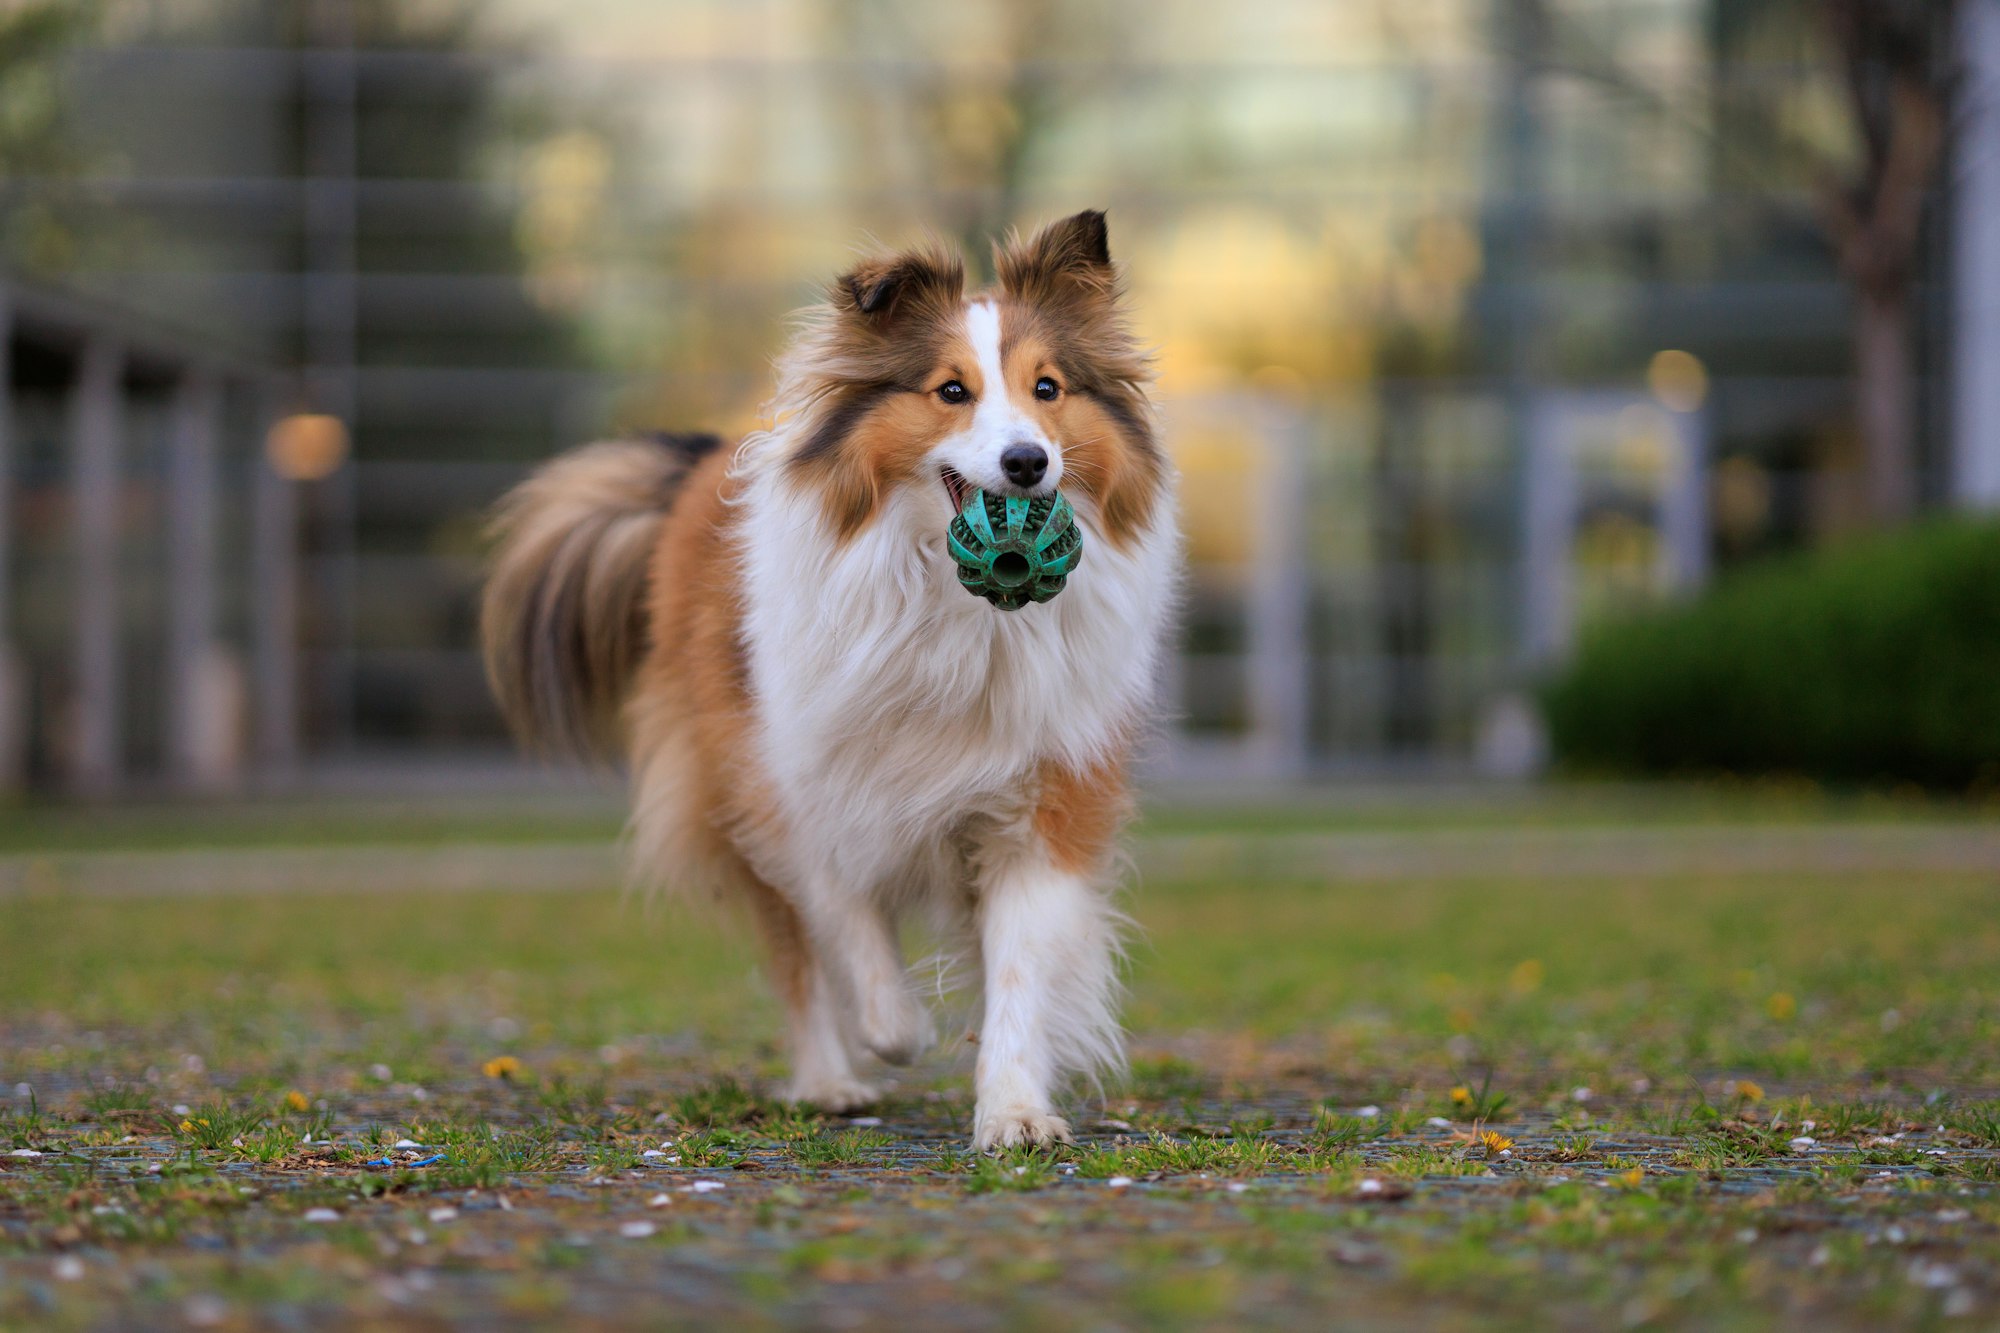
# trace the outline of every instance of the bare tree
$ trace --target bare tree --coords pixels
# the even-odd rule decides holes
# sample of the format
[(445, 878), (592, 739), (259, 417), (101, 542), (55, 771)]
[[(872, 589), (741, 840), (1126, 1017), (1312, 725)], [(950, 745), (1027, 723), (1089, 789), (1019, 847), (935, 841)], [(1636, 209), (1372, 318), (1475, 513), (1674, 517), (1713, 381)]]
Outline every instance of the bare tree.
[(1911, 343), (1912, 307), (1923, 211), (1944, 152), (1949, 111), (1949, 64), (1945, 56), (1958, 0), (1814, 0), (1814, 6), (1841, 60), (1850, 112), (1861, 150), (1857, 164), (1844, 178), (1831, 172), (1822, 190), (1821, 211), (1830, 240), (1856, 300), (1853, 334), (1858, 419), (1872, 516), (1881, 525), (1907, 520), (1918, 501), (1914, 379)]
[[(1764, 14), (1829, 42), (1842, 81), (1855, 151), (1835, 153), (1791, 130), (1774, 126), (1777, 150), (1804, 164), (1818, 182), (1818, 211), (1831, 248), (1855, 299), (1853, 338), (1857, 425), (1862, 438), (1869, 511), (1877, 524), (1895, 524), (1909, 518), (1917, 503), (1916, 380), (1911, 335), (1924, 211), (1946, 147), (1955, 72), (1949, 46), (1960, 0), (1771, 0)], [(1593, 46), (1576, 25), (1559, 22), (1547, 0), (1508, 0), (1527, 46), (1515, 55), (1529, 68), (1584, 79), (1641, 101), (1681, 121), (1691, 133), (1712, 134), (1703, 118)], [(1756, 152), (1724, 136), (1713, 144), (1718, 153), (1757, 175), (1771, 164), (1742, 160)]]

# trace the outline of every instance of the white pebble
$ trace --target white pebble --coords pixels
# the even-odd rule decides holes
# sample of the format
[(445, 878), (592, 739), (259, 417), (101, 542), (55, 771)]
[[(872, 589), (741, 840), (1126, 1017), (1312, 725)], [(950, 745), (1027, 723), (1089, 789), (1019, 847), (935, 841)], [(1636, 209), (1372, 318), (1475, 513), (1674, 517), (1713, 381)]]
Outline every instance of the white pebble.
[(647, 1206), (651, 1208), (659, 1208), (669, 1206), (672, 1202), (671, 1196), (665, 1193), (657, 1193), (647, 1200)]
[(78, 1281), (85, 1275), (85, 1265), (79, 1257), (66, 1255), (57, 1259), (52, 1268), (52, 1274), (59, 1281)]
[(434, 1224), (442, 1224), (455, 1220), (459, 1215), (457, 1209), (449, 1206), (442, 1206), (431, 1209), (427, 1214), (428, 1220)]
[(1808, 1136), (1801, 1135), (1790, 1140), (1788, 1145), (1793, 1153), (1806, 1153), (1816, 1146), (1816, 1139)]
[(1131, 1186), (1134, 1182), (1132, 1178), (1124, 1176), (1116, 1176), (1107, 1181), (1108, 1188), (1123, 1188)]
[(1570, 1095), (1574, 1102), (1583, 1103), (1590, 1101), (1595, 1094), (1589, 1086), (1578, 1086), (1573, 1088)]
[(876, 1116), (862, 1116), (849, 1118), (849, 1124), (858, 1127), (873, 1127), (880, 1126), (883, 1122), (881, 1118)]
[(720, 1190), (725, 1187), (724, 1182), (705, 1179), (692, 1181), (686, 1188), (686, 1192), (699, 1193), (706, 1193)]
[(1358, 1183), (1358, 1193), (1369, 1195), (1382, 1193), (1384, 1188), (1382, 1181), (1375, 1178), (1365, 1178)]
[(397, 1148), (418, 1148), (424, 1146), (409, 1138), (404, 1138), (397, 1141), (393, 1146)]
[(322, 1207), (308, 1210), (304, 1215), (304, 1221), (312, 1223), (319, 1223), (334, 1222), (340, 1220), (340, 1215), (336, 1210)]
[(631, 1221), (621, 1225), (619, 1229), (622, 1236), (633, 1239), (641, 1239), (655, 1235), (656, 1228), (651, 1222), (643, 1221)]
[(647, 1159), (658, 1159), (667, 1155), (659, 1149), (648, 1149), (641, 1152), (641, 1157)]
[(1449, 1119), (1439, 1116), (1432, 1116), (1427, 1121), (1428, 1125), (1435, 1128), (1451, 1128), (1452, 1123)]
[(8, 1155), (16, 1158), (38, 1158), (44, 1154), (37, 1150), (27, 1149), (18, 1149), (10, 1152)]
[(1381, 1113), (1379, 1106), (1370, 1104), (1357, 1109), (1355, 1115), (1360, 1118), (1371, 1119), (1379, 1117)]

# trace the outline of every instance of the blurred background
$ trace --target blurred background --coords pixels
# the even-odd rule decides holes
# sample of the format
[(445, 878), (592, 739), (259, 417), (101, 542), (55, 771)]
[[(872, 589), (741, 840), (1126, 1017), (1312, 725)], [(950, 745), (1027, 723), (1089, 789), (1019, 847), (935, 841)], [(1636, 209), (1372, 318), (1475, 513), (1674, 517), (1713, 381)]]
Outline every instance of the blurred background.
[[(1981, 511), (2000, 491), (2000, 0), (1111, 0), (933, 5), (897, 0), (0, 0), (0, 784), (89, 795), (518, 780), (475, 650), (485, 508), (557, 449), (620, 430), (754, 425), (787, 315), (866, 244), (943, 233), (983, 268), (991, 235), (1087, 207), (1107, 208), (1143, 334), (1158, 346), (1163, 434), (1182, 472), (1193, 575), (1155, 776), (1206, 783), (1388, 775), (1529, 777), (1556, 762), (1637, 771), (1717, 769), (1964, 784), (1990, 779), (2000, 718), (1984, 669), (2000, 646), (2000, 564)], [(1904, 666), (1958, 691), (1859, 736), (1822, 734), (1891, 694)], [(1774, 740), (1737, 744), (1842, 662), (1856, 678)], [(1964, 622), (1936, 657), (1913, 646), (1940, 615)], [(1718, 697), (1767, 700), (1717, 719)]]

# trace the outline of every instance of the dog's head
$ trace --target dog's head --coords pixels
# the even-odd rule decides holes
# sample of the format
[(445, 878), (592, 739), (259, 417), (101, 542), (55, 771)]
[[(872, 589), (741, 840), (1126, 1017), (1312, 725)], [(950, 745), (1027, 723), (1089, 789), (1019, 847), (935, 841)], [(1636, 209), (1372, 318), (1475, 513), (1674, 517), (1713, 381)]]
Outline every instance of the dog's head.
[(961, 260), (933, 246), (866, 261), (833, 283), (811, 334), (787, 367), (804, 405), (785, 466), (790, 482), (822, 493), (829, 522), (845, 538), (867, 526), (899, 487), (932, 495), (940, 532), (973, 487), (997, 494), (1042, 495), (1062, 487), (1086, 524), (1114, 543), (1131, 541), (1149, 525), (1166, 474), (1144, 395), (1149, 369), (1126, 324), (1103, 213), (1089, 210), (996, 246), (996, 287), (967, 296)]

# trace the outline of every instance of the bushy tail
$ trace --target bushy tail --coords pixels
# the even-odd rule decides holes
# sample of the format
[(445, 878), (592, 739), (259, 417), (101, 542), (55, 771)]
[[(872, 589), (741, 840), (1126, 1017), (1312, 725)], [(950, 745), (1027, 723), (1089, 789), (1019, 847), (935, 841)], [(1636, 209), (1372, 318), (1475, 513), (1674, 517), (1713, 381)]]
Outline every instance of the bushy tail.
[(712, 436), (660, 436), (647, 439), (592, 444), (555, 458), (508, 494), (498, 506), (490, 530), (497, 544), (482, 606), (482, 638), (488, 679), (508, 723), (524, 744), (541, 752), (577, 757), (605, 756), (619, 749), (619, 710), (646, 642), (646, 576), (662, 523), (691, 464), (718, 444)]

